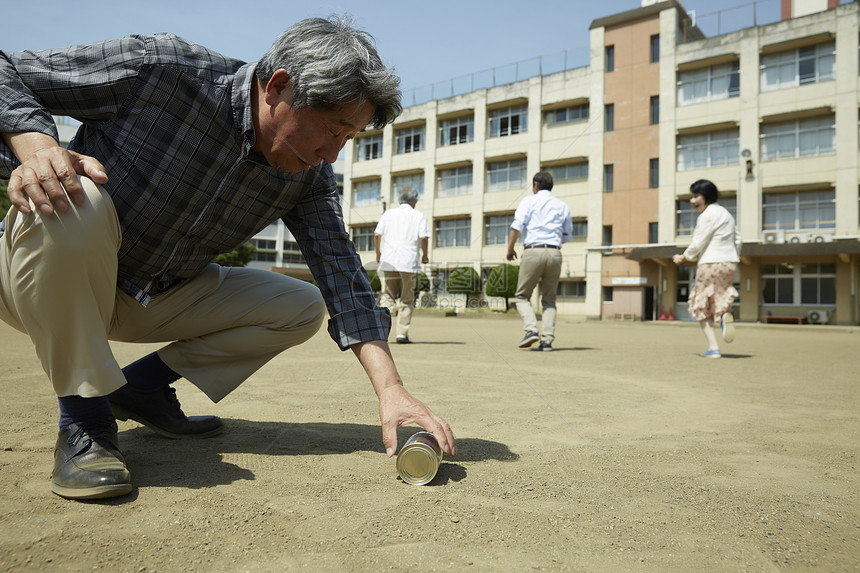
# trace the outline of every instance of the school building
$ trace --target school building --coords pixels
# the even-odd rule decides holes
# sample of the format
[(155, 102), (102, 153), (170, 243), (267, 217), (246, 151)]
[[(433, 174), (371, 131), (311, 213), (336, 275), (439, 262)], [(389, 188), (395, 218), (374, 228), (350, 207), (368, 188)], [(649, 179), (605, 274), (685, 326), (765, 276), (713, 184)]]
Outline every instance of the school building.
[(713, 180), (721, 191), (720, 202), (736, 216), (744, 241), (736, 284), (740, 296), (734, 313), (741, 322), (792, 317), (805, 321), (855, 325), (860, 319), (857, 294), (860, 223), (858, 108), (860, 104), (860, 34), (857, 2), (838, 5), (836, 0), (781, 0), (781, 20), (707, 38), (679, 2), (644, 0), (641, 7), (592, 22), (588, 65), (409, 105), (393, 125), (363, 132), (346, 146), (343, 170), (343, 206), (346, 224), (367, 268), (374, 268), (373, 230), (384, 209), (396, 205), (399, 187), (414, 186), (422, 193), (417, 208), (425, 213), (431, 227), (429, 275), (434, 293), (423, 304), (450, 304), (445, 288), (448, 271), (466, 264), (483, 273), (504, 262), (508, 229), (518, 203), (530, 191), (532, 174), (542, 169), (553, 173), (555, 194), (570, 206), (576, 237), (562, 248), (564, 260), (558, 300), (559, 313), (598, 319), (629, 318), (648, 320), (671, 314), (675, 319), (690, 319), (685, 304), (696, 268), (675, 266), (670, 259), (689, 243), (697, 216), (688, 203), (690, 183), (701, 178)]

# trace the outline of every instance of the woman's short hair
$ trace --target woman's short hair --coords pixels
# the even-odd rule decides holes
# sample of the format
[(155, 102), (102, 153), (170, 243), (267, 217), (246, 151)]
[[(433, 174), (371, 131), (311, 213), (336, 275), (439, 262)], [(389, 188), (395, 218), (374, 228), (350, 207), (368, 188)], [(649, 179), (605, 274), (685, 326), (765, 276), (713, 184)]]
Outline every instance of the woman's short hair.
[(395, 120), (402, 112), (400, 80), (393, 69), (385, 66), (377, 52), (371, 35), (353, 27), (351, 18), (333, 16), (329, 18), (311, 18), (300, 21), (282, 33), (256, 65), (256, 77), (266, 84), (278, 69), (284, 69), (289, 76), (293, 94), (293, 106), (297, 108), (326, 109), (356, 101), (362, 104), (368, 102), (377, 107), (369, 125), (375, 128), (381, 128)]
[(417, 203), (419, 194), (417, 190), (413, 187), (406, 186), (402, 188), (399, 192), (399, 203), (403, 204), (406, 203), (412, 205)]
[(690, 187), (690, 194), (698, 194), (703, 196), (706, 204), (709, 204), (717, 202), (719, 193), (714, 183), (708, 180), (700, 179), (693, 183)]

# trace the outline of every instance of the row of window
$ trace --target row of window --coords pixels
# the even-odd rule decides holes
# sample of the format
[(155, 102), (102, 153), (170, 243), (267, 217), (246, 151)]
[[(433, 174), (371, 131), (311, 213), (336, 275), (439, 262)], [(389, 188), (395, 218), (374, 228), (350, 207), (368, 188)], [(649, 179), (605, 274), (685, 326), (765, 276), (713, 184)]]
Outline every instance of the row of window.
[[(434, 234), (434, 244), (435, 248), (460, 247), (470, 247), (472, 238), (471, 231), (471, 217), (452, 219), (442, 219), (435, 221)], [(485, 217), (484, 232), (484, 246), (507, 245), (511, 225), (514, 217), (512, 213), (501, 215), (490, 215)], [(374, 251), (374, 235), (375, 225), (364, 225), (352, 227), (352, 235), (353, 241), (358, 251)], [(573, 237), (579, 239), (587, 238), (587, 221), (583, 219), (575, 219), (573, 223)]]
[[(836, 302), (836, 266), (832, 263), (778, 263), (776, 264), (762, 264), (759, 269), (760, 277), (759, 303), (765, 305), (806, 306), (834, 306)], [(688, 296), (695, 279), (696, 268), (684, 266), (678, 268), (677, 294), (675, 299), (679, 302), (687, 302)], [(736, 279), (737, 292), (743, 293), (738, 284)]]
[[(780, 263), (778, 264), (763, 264), (760, 268), (760, 285), (759, 302), (763, 305), (807, 306), (834, 306), (836, 302), (836, 269), (833, 263)], [(692, 285), (695, 281), (695, 267), (679, 267), (676, 302), (686, 302)], [(582, 280), (564, 280), (559, 282), (556, 293), (559, 298), (586, 298), (586, 282)], [(613, 287), (608, 286), (603, 288), (603, 300), (610, 303), (613, 299)], [(440, 282), (440, 288), (444, 289), (444, 277)]]
[[(528, 110), (526, 105), (491, 110), (488, 115), (488, 133), (491, 138), (504, 137), (528, 132)], [(474, 115), (440, 120), (438, 145), (445, 147), (474, 141)], [(424, 150), (426, 144), (425, 125), (400, 128), (395, 133), (395, 147), (397, 155)], [(383, 136), (378, 133), (357, 138), (355, 142), (356, 153), (355, 160), (360, 162), (382, 157)], [(557, 110), (547, 113), (547, 122), (553, 124), (575, 120), (573, 116), (582, 114), (581, 105), (571, 108), (571, 119), (562, 119)], [(588, 110), (587, 104), (583, 110), (587, 120)]]
[[(835, 114), (825, 116), (762, 124), (760, 131), (760, 157), (763, 162), (797, 158), (831, 155), (835, 153)], [(677, 171), (683, 171), (739, 164), (740, 134), (739, 127), (711, 132), (677, 136)], [(527, 183), (526, 163), (525, 159), (487, 163), (488, 192), (522, 188)], [(472, 194), (472, 166), (465, 166), (451, 169), (439, 170), (438, 179), (439, 185), (437, 195), (441, 197), (468, 194)], [(584, 162), (548, 167), (556, 180), (584, 179), (588, 177), (588, 164)], [(366, 182), (357, 185), (355, 206), (377, 203), (378, 183)], [(653, 188), (659, 186), (659, 159), (651, 159), (649, 167), (649, 185)], [(614, 186), (612, 164), (604, 167), (604, 191), (611, 192)], [(423, 193), (423, 176), (409, 176), (410, 184)], [(612, 113), (606, 116), (611, 122)]]
[[(805, 119), (761, 126), (761, 161), (829, 155), (835, 154), (835, 121), (832, 117)], [(739, 130), (736, 128), (701, 134), (678, 136), (677, 171), (735, 165), (739, 163)], [(526, 188), (528, 179), (526, 159), (519, 159), (487, 163), (487, 192)], [(448, 197), (471, 194), (473, 190), (473, 166), (463, 166), (455, 168), (438, 170), (436, 197)], [(381, 180), (356, 182), (354, 186), (353, 206), (357, 207), (380, 204), (381, 200)], [(546, 167), (556, 182), (588, 179), (588, 162), (579, 162)], [(409, 186), (416, 188), (422, 198), (424, 191), (424, 174), (411, 174), (393, 177), (395, 196), (402, 187)], [(648, 168), (650, 189), (659, 187), (659, 158), (650, 158)], [(603, 171), (604, 192), (614, 192), (614, 165), (606, 164)]]
[[(762, 206), (762, 231), (805, 231), (828, 230), (835, 228), (835, 191), (831, 190), (764, 194)], [(470, 216), (451, 219), (440, 219), (435, 222), (434, 244), (435, 248), (470, 247), (472, 238)], [(514, 214), (486, 215), (484, 225), (484, 246), (503, 245), (507, 242)], [(676, 214), (676, 231), (678, 236), (690, 236), (693, 232), (698, 214), (687, 200), (678, 200)], [(370, 251), (374, 249), (374, 225), (353, 226), (352, 233), (354, 242), (358, 251)], [(573, 224), (573, 238), (585, 239), (588, 234), (588, 224), (586, 219), (574, 219)], [(737, 219), (737, 202), (735, 197), (722, 197), (719, 202)], [(658, 243), (658, 223), (650, 221), (648, 231), (648, 243)], [(602, 244), (608, 246), (613, 244), (611, 224), (602, 228)]]
[[(762, 55), (760, 59), (760, 91), (766, 92), (833, 80), (835, 76), (835, 42), (831, 41), (816, 45), (787, 50), (778, 53)], [(678, 73), (678, 105), (683, 106), (740, 96), (740, 84), (739, 60), (728, 63)], [(615, 46), (606, 46), (605, 51), (606, 72), (614, 72)], [(659, 61), (659, 36), (651, 36), (651, 62)]]
[[(487, 163), (486, 192), (494, 192), (528, 188), (529, 177), (526, 159), (516, 159)], [(436, 197), (448, 197), (466, 195), (473, 193), (473, 170), (472, 165), (438, 170), (436, 185)], [(380, 178), (367, 181), (356, 182), (353, 187), (353, 207), (377, 205), (382, 201)], [(588, 179), (588, 163), (582, 162), (548, 167), (544, 168), (552, 174), (554, 181), (567, 181)], [(394, 197), (398, 196), (400, 189), (413, 186), (419, 193), (419, 199), (424, 196), (424, 173), (393, 176)]]

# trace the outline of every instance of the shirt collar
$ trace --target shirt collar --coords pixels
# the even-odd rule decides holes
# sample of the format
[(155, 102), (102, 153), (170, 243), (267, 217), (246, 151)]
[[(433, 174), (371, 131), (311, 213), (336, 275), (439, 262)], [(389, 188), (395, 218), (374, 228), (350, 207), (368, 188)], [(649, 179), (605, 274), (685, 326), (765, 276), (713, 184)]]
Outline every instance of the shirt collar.
[(233, 110), (235, 124), (238, 130), (237, 136), (242, 140), (242, 155), (247, 157), (256, 140), (253, 123), (251, 99), (251, 95), (253, 83), (256, 79), (255, 71), (257, 66), (256, 62), (244, 65), (235, 73), (232, 85), (231, 102)]

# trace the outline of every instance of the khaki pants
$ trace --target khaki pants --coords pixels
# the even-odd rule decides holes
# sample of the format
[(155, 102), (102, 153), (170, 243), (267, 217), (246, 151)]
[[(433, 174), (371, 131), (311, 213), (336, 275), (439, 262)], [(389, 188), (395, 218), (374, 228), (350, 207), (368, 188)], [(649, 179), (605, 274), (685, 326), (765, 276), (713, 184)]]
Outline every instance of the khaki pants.
[(278, 353), (311, 337), (321, 326), (325, 310), (318, 288), (309, 283), (264, 270), (221, 267), (212, 263), (199, 275), (164, 293), (153, 297), (146, 308), (116, 287), (118, 250), (122, 237), (116, 212), (109, 195), (87, 179), (81, 179), (88, 196), (85, 205), (48, 217), (11, 211), (0, 244), (0, 319), (30, 336), (38, 356), (58, 396), (77, 395), (89, 397), (106, 395), (126, 383), (112, 352), (108, 340), (128, 342), (171, 342), (157, 352), (169, 367), (190, 381), (217, 402)]
[(541, 339), (551, 343), (554, 339), (554, 331), (556, 319), (556, 300), (557, 290), (561, 269), (562, 257), (560, 249), (542, 248), (524, 249), (518, 275), (518, 285), (516, 293), (516, 308), (522, 319), (525, 332), (538, 332), (536, 315), (530, 301), (534, 289), (540, 282), (540, 289), (542, 312)]
[(401, 306), (398, 312), (396, 336), (408, 336), (415, 300), (414, 290), (416, 285), (417, 273), (412, 273), (392, 271), (383, 271), (382, 276), (383, 290), (380, 300), (380, 304), (389, 310), (393, 314), (399, 290)]

